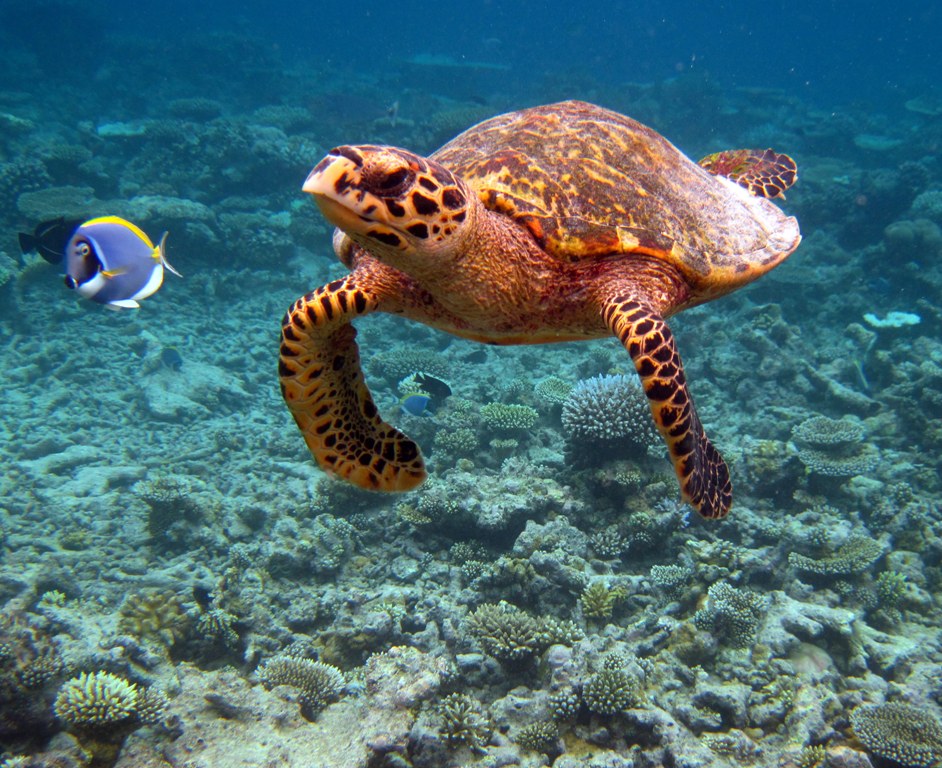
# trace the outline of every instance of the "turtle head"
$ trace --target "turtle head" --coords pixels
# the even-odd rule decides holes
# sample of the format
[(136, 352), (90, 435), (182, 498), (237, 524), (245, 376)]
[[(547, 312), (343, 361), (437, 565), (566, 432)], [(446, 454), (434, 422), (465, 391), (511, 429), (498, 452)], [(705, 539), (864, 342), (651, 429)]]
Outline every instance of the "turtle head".
[(312, 194), (322, 213), (328, 220), (364, 249), (395, 266), (404, 266), (410, 261), (454, 253), (460, 246), (470, 226), (475, 198), (464, 183), (440, 164), (401, 149), (383, 146), (337, 146), (312, 170), (303, 186), (303, 191)]

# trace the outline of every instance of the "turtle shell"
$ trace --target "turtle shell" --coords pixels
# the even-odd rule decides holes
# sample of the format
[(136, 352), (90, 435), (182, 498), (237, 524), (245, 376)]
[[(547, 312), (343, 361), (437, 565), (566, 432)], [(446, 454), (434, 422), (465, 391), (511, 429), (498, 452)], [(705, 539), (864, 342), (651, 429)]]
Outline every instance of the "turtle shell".
[(546, 252), (568, 262), (640, 253), (668, 260), (684, 274), (690, 284), (706, 293), (729, 291), (771, 269), (793, 250), (800, 238), (797, 223), (766, 199), (755, 196), (727, 178), (709, 173), (653, 130), (626, 116), (583, 102), (570, 101), (501, 115), (469, 128), (431, 156), (469, 184), (487, 208), (510, 216), (528, 229)]

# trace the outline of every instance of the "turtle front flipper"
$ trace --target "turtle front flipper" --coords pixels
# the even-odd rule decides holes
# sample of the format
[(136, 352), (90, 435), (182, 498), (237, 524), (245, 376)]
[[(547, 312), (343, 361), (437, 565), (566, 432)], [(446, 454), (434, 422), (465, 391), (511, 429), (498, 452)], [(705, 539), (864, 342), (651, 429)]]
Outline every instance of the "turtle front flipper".
[(706, 436), (687, 388), (682, 363), (671, 332), (658, 312), (639, 301), (621, 296), (608, 301), (604, 311), (604, 318), (609, 328), (620, 340), (631, 356), (649, 401), (654, 420), (668, 448), (684, 500), (690, 503), (705, 518), (721, 518), (727, 516), (731, 503), (731, 484), (728, 468), (722, 457)]
[(322, 287), (297, 300), (283, 318), (279, 367), (282, 392), (312, 454), (322, 469), (364, 489), (384, 491), (408, 491), (421, 484), (426, 477), (424, 462), (417, 444), (381, 418), (364, 378), (351, 319), (378, 309), (378, 297), (359, 285), (354, 274)]

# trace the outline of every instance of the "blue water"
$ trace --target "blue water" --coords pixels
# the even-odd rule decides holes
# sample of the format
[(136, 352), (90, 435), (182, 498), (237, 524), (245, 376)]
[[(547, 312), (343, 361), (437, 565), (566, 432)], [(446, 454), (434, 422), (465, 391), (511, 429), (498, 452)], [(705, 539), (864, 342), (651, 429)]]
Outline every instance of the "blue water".
[[(371, 744), (366, 710), (417, 768), (472, 764), (473, 752), (536, 766), (523, 729), (552, 721), (558, 695), (573, 694), (575, 710), (557, 717), (561, 741), (543, 750), (567, 768), (615, 753), (611, 765), (815, 764), (811, 747), (881, 755), (859, 722), (871, 710), (903, 702), (939, 717), (938, 663), (942, 655), (942, 557), (938, 543), (942, 463), (942, 6), (929, 2), (426, 3), (0, 0), (0, 768), (14, 755), (50, 761), (101, 734), (55, 704), (64, 683), (81, 672), (105, 672), (168, 693), (166, 719), (136, 715), (105, 730), (125, 747), (118, 768), (168, 754), (174, 765), (362, 765), (334, 749), (340, 734)], [(726, 521), (702, 521), (683, 502), (640, 390), (614, 391), (587, 405), (569, 396), (634, 376), (632, 361), (615, 338), (560, 345), (485, 347), (388, 314), (356, 319), (363, 369), (380, 413), (415, 440), (428, 460), (429, 483), (408, 495), (374, 495), (331, 480), (314, 465), (278, 389), (280, 319), (298, 296), (344, 276), (326, 222), (300, 186), (331, 146), (390, 143), (426, 156), (461, 131), (492, 115), (565, 99), (583, 99), (632, 116), (665, 136), (693, 159), (729, 148), (771, 148), (795, 157), (799, 182), (774, 203), (798, 219), (804, 242), (784, 264), (740, 292), (669, 319), (702, 422), (731, 467), (734, 507)], [(63, 267), (20, 253), (16, 236), (58, 216), (79, 220), (108, 214), (130, 218), (156, 242), (165, 230), (173, 275), (135, 311), (111, 312), (63, 287)], [(347, 675), (341, 700), (311, 706), (297, 680), (275, 692), (257, 666), (290, 655), (331, 663)], [(503, 600), (539, 618), (575, 624), (522, 630), (520, 657), (509, 658), (467, 616)], [(446, 697), (454, 692), (474, 698), (498, 728), (468, 740), (449, 732)], [(588, 696), (605, 664), (619, 668), (645, 696), (608, 713)], [(415, 391), (416, 372), (444, 380), (434, 394)], [(929, 720), (932, 756), (942, 761), (942, 726)], [(404, 680), (399, 707), (378, 680)], [(434, 408), (402, 408), (403, 398), (433, 396)], [(602, 583), (612, 603), (592, 604)], [(633, 439), (606, 439), (627, 425)]]

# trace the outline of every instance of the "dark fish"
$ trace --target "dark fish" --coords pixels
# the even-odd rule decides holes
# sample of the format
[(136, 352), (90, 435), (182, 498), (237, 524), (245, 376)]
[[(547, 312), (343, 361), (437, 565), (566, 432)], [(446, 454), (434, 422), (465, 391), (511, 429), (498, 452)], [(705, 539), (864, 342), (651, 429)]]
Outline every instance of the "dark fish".
[(183, 359), (179, 351), (175, 347), (169, 346), (163, 348), (160, 355), (161, 364), (165, 367), (175, 371), (181, 370), (183, 363)]
[[(37, 224), (33, 234), (18, 232), (18, 240), (22, 255), (34, 251), (46, 261), (60, 266), (64, 261), (66, 247), (73, 234), (84, 221), (84, 219), (75, 220), (60, 217)], [(24, 262), (21, 256), (19, 262), (22, 266)]]
[(432, 375), (425, 372), (418, 372), (413, 376), (413, 380), (420, 386), (422, 391), (428, 394), (435, 401), (441, 402), (452, 394), (452, 389), (446, 382)]

